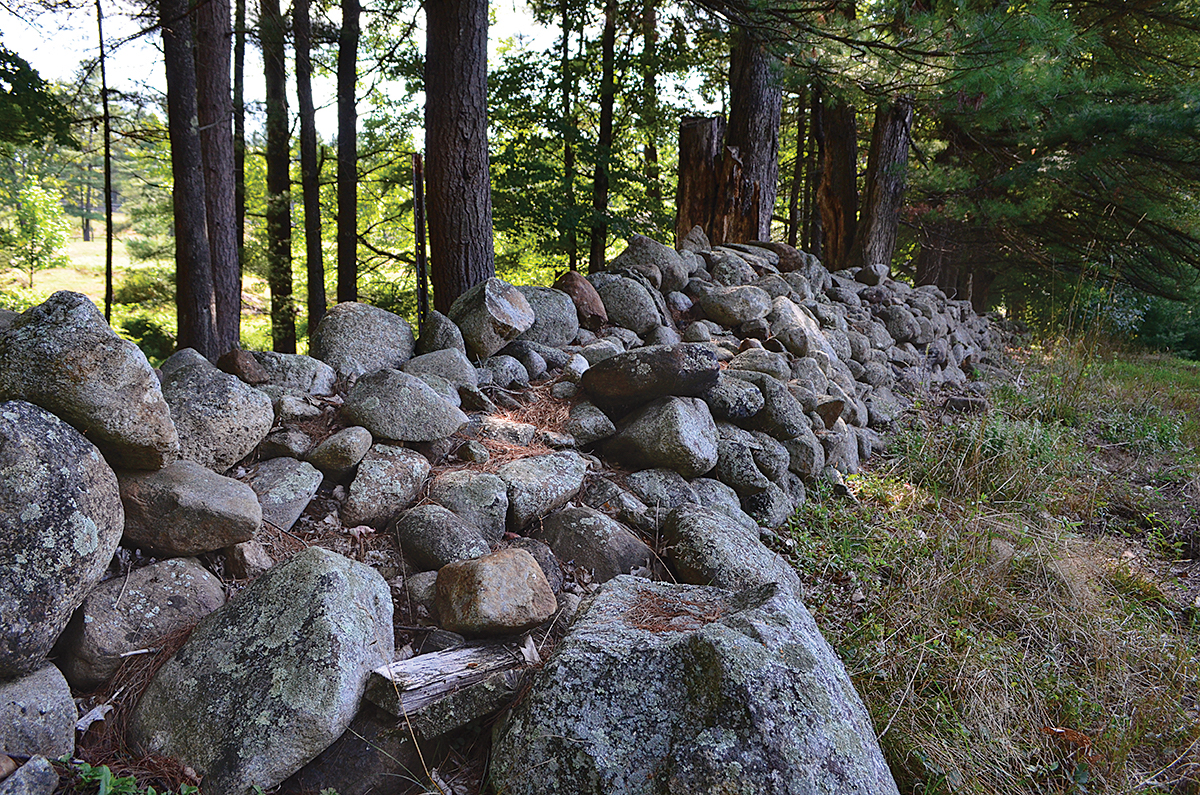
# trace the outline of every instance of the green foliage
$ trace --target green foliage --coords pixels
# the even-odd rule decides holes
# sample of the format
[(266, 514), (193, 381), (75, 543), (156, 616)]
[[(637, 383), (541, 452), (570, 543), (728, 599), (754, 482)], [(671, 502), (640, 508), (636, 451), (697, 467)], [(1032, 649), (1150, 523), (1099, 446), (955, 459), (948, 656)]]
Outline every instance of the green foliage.
[(182, 783), (177, 790), (164, 790), (160, 792), (152, 786), (141, 786), (134, 776), (116, 776), (107, 765), (94, 766), (84, 761), (75, 760), (70, 762), (69, 768), (74, 780), (73, 791), (93, 795), (170, 795), (174, 792), (180, 795), (199, 795), (199, 787)]
[(139, 313), (130, 316), (121, 321), (120, 326), (125, 337), (137, 345), (155, 367), (175, 351), (176, 341), (173, 333), (163, 327), (161, 319), (146, 313)]
[(26, 272), (29, 278), (28, 286), (31, 290), (34, 285), (34, 272), (41, 269), (68, 266), (69, 259), (65, 251), (69, 226), (57, 196), (38, 185), (34, 184), (23, 187), (18, 194), (18, 204), (16, 210), (16, 226), (13, 232), (15, 247), (12, 258), (12, 265)]
[(50, 137), (59, 147), (76, 145), (70, 133), (71, 116), (64, 105), (40, 76), (27, 62), (14, 52), (0, 45), (0, 143), (13, 144), (31, 144)]
[(163, 306), (173, 304), (175, 297), (174, 270), (158, 267), (142, 267), (127, 270), (114, 289), (113, 301), (118, 304)]

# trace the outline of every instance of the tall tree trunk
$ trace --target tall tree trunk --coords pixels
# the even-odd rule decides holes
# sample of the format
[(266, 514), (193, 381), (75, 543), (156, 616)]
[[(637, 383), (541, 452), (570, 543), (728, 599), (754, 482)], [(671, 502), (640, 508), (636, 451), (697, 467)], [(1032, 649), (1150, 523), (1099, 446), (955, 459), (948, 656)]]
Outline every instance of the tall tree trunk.
[(640, 112), (644, 138), (643, 165), (647, 197), (650, 201), (651, 211), (656, 218), (661, 210), (662, 191), (658, 150), (656, 142), (659, 119), (656, 76), (659, 68), (657, 50), (658, 37), (656, 0), (645, 0), (642, 17), (643, 47), (641, 63), (643, 80), (641, 108)]
[(770, 226), (778, 185), (778, 146), (782, 99), (782, 92), (776, 72), (777, 64), (762, 42), (746, 29), (737, 29), (730, 57), (730, 108), (726, 146), (740, 155), (739, 201), (727, 227), (728, 243), (770, 239)]
[(296, 350), (295, 313), (292, 295), (290, 183), (290, 148), (286, 90), (285, 33), (278, 0), (262, 0), (260, 8), (260, 35), (263, 53), (267, 115), (266, 122), (266, 175), (267, 189), (266, 214), (268, 283), (270, 288), (273, 350), (293, 354)]
[(191, 347), (211, 360), (219, 356), (216, 326), (216, 312), (206, 218), (204, 167), (197, 111), (195, 60), (193, 50), (193, 27), (187, 0), (159, 0), (159, 7), (167, 85), (168, 127), (171, 148), (173, 185), (172, 194), (175, 236), (177, 332), (177, 343), (180, 348)]
[(357, 117), (356, 94), (357, 70), (357, 52), (360, 34), (360, 16), (361, 8), (359, 0), (343, 0), (342, 5), (342, 21), (337, 62), (338, 135), (337, 189), (338, 203), (337, 226), (337, 301), (342, 302), (357, 301)]
[(310, 340), (326, 310), (320, 203), (319, 198), (319, 169), (312, 85), (310, 0), (295, 0), (293, 14), (297, 83), (297, 95), (299, 107), (301, 177), (303, 198), (307, 279), (307, 310), (308, 336)]
[(801, 197), (805, 176), (806, 111), (807, 101), (806, 93), (802, 88), (796, 100), (795, 113), (796, 141), (795, 159), (791, 179), (788, 204), (787, 243), (793, 247), (797, 246), (803, 221), (801, 215)]
[(570, 11), (570, 0), (560, 0), (562, 38), (560, 60), (561, 82), (561, 117), (564, 123), (563, 134), (564, 162), (563, 177), (565, 204), (560, 234), (568, 259), (569, 270), (578, 270), (579, 259), (577, 226), (578, 222), (575, 192), (576, 166), (573, 136), (576, 128), (574, 114), (575, 77), (570, 62), (570, 37), (573, 27)]
[(240, 338), (240, 282), (234, 176), (235, 171), (230, 76), (231, 29), (229, 0), (206, 0), (196, 5), (196, 42), (197, 105), (205, 173), (206, 205), (209, 243), (216, 312), (217, 349), (218, 355), (238, 346)]
[(602, 34), (601, 49), (600, 129), (597, 144), (593, 189), (592, 213), (589, 258), (589, 272), (600, 272), (605, 266), (605, 255), (607, 244), (607, 220), (610, 183), (609, 164), (613, 139), (613, 118), (615, 94), (615, 40), (617, 7), (616, 0), (605, 0), (605, 23)]
[(824, 237), (817, 195), (822, 179), (825, 147), (824, 124), (824, 108), (821, 89), (817, 84), (812, 87), (812, 98), (810, 116), (810, 139), (808, 149), (808, 166), (806, 175), (804, 204), (805, 230), (802, 247), (807, 252), (819, 254), (823, 251)]
[(432, 0), (426, 4), (427, 31), (425, 73), (426, 168), (428, 220), (435, 308), (444, 314), (463, 291), (495, 275), (486, 115), (488, 0)]
[(857, 228), (857, 134), (854, 108), (839, 100), (823, 106), (825, 144), (821, 180), (817, 192), (824, 242), (823, 260), (828, 269), (837, 270), (849, 267), (851, 250)]
[(101, 82), (101, 97), (103, 125), (105, 224), (106, 247), (105, 252), (105, 320), (110, 323), (113, 300), (113, 211), (112, 192), (111, 117), (108, 99), (105, 41), (103, 31), (103, 16), (101, 0), (96, 0), (97, 28), (99, 44), (99, 62)]
[(237, 249), (239, 274), (239, 295), (242, 269), (245, 262), (244, 240), (245, 236), (245, 105), (244, 98), (246, 19), (245, 8), (246, 0), (235, 0), (234, 45), (234, 72), (233, 76), (234, 180)]
[(881, 103), (876, 111), (868, 160), (868, 167), (858, 230), (850, 262), (860, 267), (877, 263), (884, 263), (890, 265), (896, 242), (902, 198), (905, 185), (913, 110), (913, 98), (905, 96), (890, 102)]
[(719, 117), (686, 117), (680, 122), (675, 235), (676, 246), (697, 224), (708, 233), (711, 227), (717, 203), (717, 184), (724, 138), (724, 120)]

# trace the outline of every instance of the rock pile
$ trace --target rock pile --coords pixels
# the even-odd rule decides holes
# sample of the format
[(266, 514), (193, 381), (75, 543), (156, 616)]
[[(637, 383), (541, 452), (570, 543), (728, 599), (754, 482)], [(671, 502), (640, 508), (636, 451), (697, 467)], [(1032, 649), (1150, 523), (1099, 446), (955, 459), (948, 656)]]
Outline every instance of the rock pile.
[[(515, 287), (493, 277), (464, 294), (445, 317), (432, 311), (416, 336), (403, 317), (350, 302), (333, 308), (315, 332), (311, 356), (235, 351), (215, 365), (186, 349), (154, 371), (137, 348), (115, 336), (86, 297), (63, 292), (21, 315), (0, 317), (0, 753), (35, 758), (26, 779), (53, 782), (40, 761), (74, 749), (75, 693), (102, 688), (126, 656), (150, 653), (163, 638), (196, 625), (189, 638), (161, 667), (130, 717), (130, 743), (192, 768), (212, 795), (262, 788), (363, 793), (413, 764), (414, 741), (438, 741), (507, 704), (517, 690), (509, 672), (479, 678), (409, 715), (395, 669), (382, 689), (367, 682), (407, 656), (416, 668), (534, 630), (563, 639), (528, 695), (495, 729), (494, 782), (498, 791), (649, 793), (717, 791), (872, 793), (895, 791), (860, 700), (800, 601), (798, 576), (762, 541), (805, 500), (806, 482), (856, 471), (915, 391), (938, 383), (962, 388), (1003, 340), (989, 321), (932, 287), (910, 288), (876, 267), (830, 273), (812, 256), (776, 242), (714, 247), (695, 229), (677, 251), (639, 235), (601, 274), (566, 273), (553, 287)], [(341, 540), (338, 553), (314, 546), (275, 565), (270, 539), (312, 537), (316, 527)], [(553, 422), (520, 422), (531, 417), (530, 395), (561, 408)], [(230, 600), (219, 575), (252, 583)], [(336, 758), (363, 758), (359, 776), (347, 777)]]

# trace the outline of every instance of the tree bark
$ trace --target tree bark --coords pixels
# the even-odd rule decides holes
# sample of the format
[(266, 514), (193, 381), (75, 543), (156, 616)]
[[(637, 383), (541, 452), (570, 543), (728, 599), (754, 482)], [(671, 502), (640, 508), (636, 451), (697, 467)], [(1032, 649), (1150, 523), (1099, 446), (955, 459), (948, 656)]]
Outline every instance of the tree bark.
[(851, 249), (855, 238), (857, 223), (857, 141), (855, 110), (840, 100), (823, 106), (825, 143), (821, 182), (817, 192), (824, 242), (823, 260), (826, 267), (833, 271), (849, 267)]
[(575, 131), (574, 104), (575, 81), (570, 62), (570, 37), (573, 27), (570, 12), (570, 0), (561, 0), (560, 8), (562, 33), (560, 60), (561, 82), (561, 117), (564, 123), (563, 132), (563, 146), (564, 154), (563, 181), (565, 202), (560, 231), (562, 242), (567, 254), (569, 270), (578, 270), (579, 259), (577, 225), (578, 220), (575, 193), (576, 167), (574, 142), (572, 137)]
[(735, 32), (730, 58), (730, 107), (726, 146), (740, 154), (739, 201), (728, 224), (728, 237), (723, 242), (744, 242), (750, 240), (769, 240), (771, 220), (778, 188), (778, 147), (782, 100), (782, 92), (776, 72), (777, 64), (760, 40), (745, 28)]
[(237, 248), (240, 292), (241, 273), (245, 262), (244, 240), (245, 236), (245, 105), (244, 98), (246, 21), (245, 8), (246, 0), (235, 0), (234, 40), (233, 111), (234, 182)]
[(321, 218), (319, 194), (320, 187), (314, 102), (312, 96), (311, 33), (310, 0), (295, 0), (293, 11), (297, 84), (297, 96), (299, 107), (301, 178), (303, 199), (307, 281), (307, 309), (308, 337), (310, 342), (318, 324), (326, 311), (325, 281), (323, 260)]
[(431, 0), (426, 3), (427, 33), (425, 72), (426, 106), (426, 183), (431, 264), (435, 309), (446, 314), (456, 298), (469, 288), (495, 275), (487, 135), (487, 45), (488, 9), (486, 0)]
[(191, 347), (212, 360), (219, 356), (216, 326), (216, 311), (206, 217), (204, 167), (197, 111), (195, 60), (193, 50), (193, 27), (187, 0), (159, 0), (159, 11), (162, 30), (167, 89), (169, 141), (171, 146), (173, 183), (172, 196), (175, 231), (177, 343), (180, 348)]
[(613, 115), (616, 90), (615, 83), (615, 41), (617, 8), (616, 0), (605, 0), (605, 23), (602, 34), (601, 51), (600, 125), (593, 185), (593, 194), (589, 260), (589, 272), (594, 273), (604, 269), (606, 262), (608, 204), (610, 184), (609, 164), (613, 140)]
[(913, 98), (905, 96), (890, 102), (881, 103), (876, 111), (868, 160), (868, 167), (857, 234), (850, 262), (860, 267), (881, 262), (890, 265), (896, 242), (900, 212), (905, 184), (913, 110)]
[(643, 41), (642, 64), (643, 86), (640, 113), (644, 139), (643, 152), (643, 166), (647, 197), (649, 201), (651, 212), (655, 218), (661, 210), (662, 191), (658, 149), (656, 143), (659, 113), (657, 98), (657, 72), (659, 68), (657, 50), (658, 37), (656, 0), (646, 0), (643, 7), (642, 22)]
[(231, 126), (232, 110), (230, 74), (231, 25), (229, 0), (206, 0), (196, 5), (196, 58), (197, 106), (202, 148), (210, 256), (216, 312), (217, 351), (218, 355), (238, 346), (240, 339), (240, 282), (234, 176), (234, 146)]
[[(342, 21), (337, 62), (338, 132), (337, 192), (338, 198), (337, 233), (337, 298), (338, 302), (357, 301), (357, 108), (356, 104), (357, 52), (360, 34), (360, 18), (361, 8), (359, 0), (343, 0), (342, 5)], [(441, 0), (433, 0), (435, 5)]]
[(801, 198), (805, 175), (806, 111), (807, 99), (806, 92), (802, 90), (797, 98), (795, 110), (796, 144), (795, 156), (789, 192), (787, 232), (787, 243), (793, 247), (797, 246), (800, 235), (800, 228), (804, 222), (801, 215)]
[(270, 288), (273, 350), (293, 354), (296, 350), (295, 313), (292, 295), (290, 182), (290, 147), (286, 91), (285, 32), (278, 0), (262, 0), (260, 14), (260, 33), (263, 55), (267, 114), (266, 123), (266, 166), (267, 198), (266, 215), (268, 284)]
[(697, 224), (708, 233), (712, 223), (717, 199), (717, 182), (724, 136), (724, 120), (719, 117), (686, 117), (680, 122), (675, 235), (676, 246)]
[(113, 208), (111, 133), (111, 116), (108, 98), (106, 59), (106, 51), (103, 30), (103, 14), (101, 0), (96, 0), (97, 26), (99, 46), (99, 67), (101, 82), (101, 99), (103, 124), (104, 176), (105, 232), (105, 320), (111, 324), (112, 319), (111, 315), (113, 300), (113, 257), (114, 253)]
[(810, 118), (810, 139), (808, 153), (808, 165), (805, 184), (804, 207), (805, 229), (801, 248), (807, 252), (819, 254), (823, 249), (824, 237), (817, 195), (822, 179), (825, 147), (824, 124), (824, 106), (820, 86), (813, 85)]

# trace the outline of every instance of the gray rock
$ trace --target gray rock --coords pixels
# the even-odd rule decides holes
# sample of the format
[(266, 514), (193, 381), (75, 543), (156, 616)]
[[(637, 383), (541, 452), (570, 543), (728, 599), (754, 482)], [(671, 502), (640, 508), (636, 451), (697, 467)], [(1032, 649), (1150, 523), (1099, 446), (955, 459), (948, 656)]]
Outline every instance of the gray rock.
[(414, 335), (407, 319), (375, 306), (354, 302), (342, 302), (331, 307), (318, 324), (311, 341), (311, 355), (331, 366), (340, 377), (357, 377), (382, 368), (398, 369), (414, 355)]
[(705, 402), (698, 398), (664, 397), (651, 402), (622, 421), (620, 430), (604, 444), (606, 455), (635, 469), (662, 467), (674, 470), (685, 477), (696, 477), (712, 469), (717, 460), (717, 438), (716, 427)]
[(521, 423), (496, 416), (485, 416), (479, 419), (478, 432), (480, 438), (494, 440), (507, 444), (522, 446), (530, 445), (538, 429), (533, 425), (526, 423)]
[(722, 421), (737, 421), (748, 420), (759, 412), (765, 405), (765, 399), (762, 392), (752, 383), (721, 372), (715, 383), (701, 394), (715, 420)]
[(696, 493), (684, 478), (675, 470), (657, 468), (632, 473), (625, 479), (631, 491), (647, 507), (650, 518), (656, 528), (665, 520), (670, 511), (682, 504), (697, 502), (698, 498)]
[(770, 484), (770, 480), (759, 468), (754, 456), (755, 440), (751, 433), (724, 422), (719, 427), (719, 457), (714, 473), (716, 478), (733, 489), (740, 495), (744, 496), (762, 491)]
[(708, 318), (726, 327), (737, 327), (749, 321), (764, 318), (771, 312), (772, 306), (771, 296), (759, 287), (749, 286), (737, 286), (735, 287), (717, 287), (701, 292), (697, 298), (697, 302)]
[[(196, 361), (164, 372), (162, 387), (164, 397), (170, 408), (179, 437), (181, 458), (196, 462), (219, 473), (223, 473), (250, 453), (271, 430), (275, 417), (271, 401), (265, 394), (217, 368), (199, 355), (195, 354)], [(164, 365), (186, 352), (180, 351), (173, 355)]]
[(735, 356), (727, 365), (728, 369), (753, 371), (767, 374), (782, 382), (790, 379), (792, 369), (785, 355), (760, 348), (753, 348), (744, 351)]
[(646, 533), (656, 532), (657, 528), (650, 511), (646, 505), (634, 495), (606, 478), (600, 477), (591, 479), (579, 496), (584, 504), (603, 512), (628, 526), (636, 528)]
[(315, 495), (323, 479), (322, 474), (309, 463), (287, 458), (277, 458), (259, 464), (249, 478), (249, 484), (256, 494), (262, 509), (262, 521), (282, 530), (290, 530)]
[(584, 507), (568, 507), (554, 512), (545, 517), (532, 537), (547, 544), (559, 559), (592, 572), (596, 582), (605, 582), (620, 574), (627, 574), (636, 567), (650, 567), (655, 558), (653, 551), (624, 525), (595, 509)]
[(226, 563), (225, 574), (235, 579), (255, 579), (273, 567), (275, 562), (262, 544), (254, 540), (233, 545), (225, 549)]
[(711, 585), (732, 590), (739, 590), (769, 583), (778, 583), (799, 597), (801, 590), (799, 577), (782, 557), (768, 549), (761, 541), (756, 527), (733, 522), (725, 513), (704, 506), (684, 505), (672, 512), (663, 527), (667, 556), (680, 582)]
[(33, 672), (9, 681), (0, 681), (0, 753), (19, 756), (41, 756), (55, 758), (73, 754), (75, 749), (75, 725), (78, 715), (69, 685), (60, 670), (52, 664), (47, 664)]
[(533, 521), (562, 506), (579, 492), (588, 466), (586, 459), (574, 452), (564, 451), (551, 454), (524, 458), (505, 464), (498, 469), (497, 474), (507, 484), (509, 504), (509, 526), (515, 531), (519, 531)]
[(437, 570), (451, 562), (481, 557), (490, 551), (490, 547), (479, 528), (463, 519), (451, 510), (436, 504), (424, 504), (410, 509), (396, 518), (395, 529), (397, 540), (407, 559), (422, 570)]
[(0, 401), (15, 399), (37, 404), (82, 431), (103, 453), (114, 468), (158, 469), (179, 457), (179, 438), (158, 380), (143, 353), (132, 343), (116, 336), (86, 295), (62, 291), (22, 314), (0, 336)]
[(688, 270), (678, 252), (661, 243), (643, 235), (634, 235), (629, 238), (627, 247), (610, 263), (609, 268), (630, 268), (641, 272), (653, 281), (656, 287), (664, 294), (681, 289), (688, 279)]
[(420, 355), (410, 359), (401, 370), (411, 375), (433, 374), (445, 379), (456, 387), (463, 386), (478, 387), (479, 377), (476, 369), (467, 358), (466, 354), (456, 348), (448, 348)]
[(330, 479), (335, 481), (342, 480), (349, 476), (370, 449), (373, 440), (369, 431), (361, 426), (352, 426), (343, 429), (324, 440), (309, 452), (306, 457), (308, 461)]
[(878, 317), (883, 323), (890, 336), (898, 343), (913, 341), (921, 335), (921, 326), (908, 309), (902, 306), (882, 306), (878, 313)]
[(504, 535), (508, 510), (507, 484), (500, 478), (493, 474), (471, 470), (447, 470), (438, 474), (429, 485), (429, 498), (448, 509), (479, 529), (486, 541), (490, 543), (498, 543)]
[(881, 262), (868, 265), (860, 269), (855, 276), (855, 280), (863, 284), (870, 286), (874, 286), (879, 284), (888, 277), (889, 269), (888, 264)]
[(415, 354), (421, 355), (444, 349), (456, 349), (466, 354), (466, 347), (462, 335), (456, 324), (445, 315), (431, 308), (420, 328), (420, 335), (415, 346)]
[[(461, 408), (461, 397), (456, 387), (444, 378), (433, 373), (421, 373), (417, 376), (440, 397), (453, 407)], [(463, 386), (467, 389), (477, 389), (469, 385)]]
[(340, 737), (356, 714), (369, 671), (393, 659), (392, 601), (387, 584), (375, 569), (313, 546), (266, 573), (234, 600), (201, 621), (185, 644), (155, 675), (130, 719), (130, 739), (141, 752), (161, 754), (193, 768), (204, 778), (205, 792), (214, 795), (246, 795), (252, 786), (275, 787)]
[(478, 360), (487, 359), (533, 325), (535, 318), (534, 313), (528, 302), (518, 289), (500, 279), (492, 277), (468, 290), (456, 299), (447, 316), (457, 324), (462, 334), (469, 355)]
[(658, 325), (662, 325), (664, 320), (648, 287), (629, 277), (608, 273), (596, 273), (588, 277), (599, 295), (607, 312), (608, 318), (613, 324), (641, 335)]
[(807, 428), (800, 435), (783, 443), (789, 454), (788, 470), (806, 480), (812, 480), (819, 476), (825, 465), (825, 455), (823, 446), (811, 429)]
[(708, 342), (712, 340), (712, 334), (707, 325), (701, 322), (693, 322), (688, 325), (681, 334), (681, 340), (688, 342)]
[[(265, 514), (254, 489), (244, 483), (218, 474), (192, 460), (176, 462), (157, 472), (122, 472), (118, 474), (121, 498), (125, 511), (125, 542), (144, 548), (157, 556), (170, 557), (195, 555), (249, 540), (260, 527)], [(289, 459), (276, 459), (285, 463), (276, 467), (289, 467), (298, 463)]]
[(121, 538), (124, 516), (116, 478), (97, 448), (72, 427), (40, 407), (21, 401), (0, 402), (0, 561), (5, 562), (0, 568), (0, 680), (36, 671), (74, 611), (103, 574)]
[(787, 298), (781, 297), (773, 300), (771, 313), (768, 317), (771, 334), (780, 341), (789, 352), (798, 357), (812, 356), (819, 351), (832, 361), (837, 355), (822, 332), (820, 324), (810, 313)]
[[(526, 377), (530, 381), (539, 380), (545, 376), (549, 368), (549, 364), (546, 358), (527, 341), (519, 339), (502, 348), (501, 355), (510, 356), (520, 362), (526, 373)], [(544, 351), (546, 346), (540, 346)]]
[(656, 398), (670, 395), (688, 397), (701, 395), (717, 380), (719, 369), (716, 357), (711, 346), (701, 343), (682, 343), (674, 346), (649, 346), (614, 356), (594, 364), (582, 375), (581, 384), (598, 407), (607, 412), (622, 414), (627, 410)]
[(173, 558), (131, 571), (127, 576), (108, 580), (94, 589), (75, 614), (59, 642), (59, 664), (74, 687), (85, 692), (97, 688), (110, 680), (124, 660), (122, 654), (150, 647), (168, 635), (192, 626), (225, 603), (225, 591), (221, 581), (192, 558)]
[(55, 768), (47, 758), (40, 756), (35, 756), (15, 771), (12, 775), (0, 782), (0, 795), (51, 795), (58, 787), (60, 780)]
[(569, 344), (577, 336), (580, 326), (578, 314), (570, 296), (560, 290), (537, 286), (522, 286), (517, 288), (526, 299), (533, 312), (535, 318), (533, 324), (520, 335), (519, 339), (537, 342), (556, 348)]
[(612, 421), (599, 409), (589, 402), (582, 401), (573, 405), (569, 411), (569, 419), (564, 427), (565, 431), (571, 435), (579, 446), (585, 446), (612, 436), (616, 432), (616, 428)]
[(764, 490), (743, 496), (742, 501), (743, 510), (760, 525), (767, 528), (777, 528), (786, 523), (796, 507), (790, 493), (774, 482), (770, 482)]
[(506, 355), (497, 355), (489, 358), (483, 364), (483, 369), (491, 375), (491, 383), (503, 389), (521, 390), (529, 386), (529, 372), (521, 362), (513, 357)]
[(580, 355), (588, 362), (589, 367), (614, 356), (625, 352), (624, 346), (618, 341), (608, 338), (603, 338), (587, 345), (580, 349)]
[(562, 567), (552, 549), (545, 542), (532, 538), (519, 536), (504, 543), (506, 548), (525, 550), (535, 558), (553, 592), (557, 596), (560, 592), (564, 583), (564, 575)]
[(387, 525), (396, 514), (414, 504), (420, 496), (422, 487), (432, 468), (428, 460), (412, 449), (376, 443), (360, 462), (356, 475), (349, 488), (349, 495), (340, 512), (343, 524), (348, 527), (368, 525), (381, 529)]
[(399, 441), (422, 442), (444, 438), (458, 431), (467, 421), (466, 415), (459, 409), (450, 404), (417, 377), (396, 370), (384, 369), (367, 375), (357, 381), (347, 397), (343, 411), (348, 421), (367, 428), (374, 437)]
[(644, 341), (646, 345), (674, 345), (680, 343), (682, 339), (679, 333), (673, 328), (666, 326), (656, 326), (644, 336)]
[(798, 599), (786, 590), (770, 584), (738, 593), (622, 577), (610, 581), (560, 642), (529, 695), (520, 701), (495, 733), (490, 777), (496, 789), (512, 795), (667, 795), (671, 793), (761, 793), (765, 795), (895, 795), (897, 789), (877, 743), (871, 721), (843, 667)]
[(502, 549), (479, 558), (450, 563), (438, 571), (435, 605), (444, 628), (468, 637), (511, 635), (529, 630), (541, 624), (553, 614), (557, 606), (552, 590), (535, 558), (527, 551), (519, 549)]
[[(279, 397), (274, 406), (274, 417), (277, 422), (287, 424), (313, 419), (321, 416), (323, 410), (311, 402), (312, 398), (285, 394)], [(255, 390), (262, 396), (261, 390)]]
[(334, 393), (337, 374), (328, 364), (310, 356), (299, 354), (290, 354), (267, 351), (253, 351), (253, 355), (268, 377), (268, 382), (259, 388), (275, 399), (285, 394), (298, 395), (330, 395)]
[(743, 511), (740, 498), (735, 490), (726, 484), (712, 478), (698, 478), (691, 481), (690, 485), (696, 496), (696, 504), (721, 512), (734, 521), (750, 529), (755, 529), (756, 521)]
[(260, 460), (285, 457), (300, 459), (304, 457), (312, 445), (312, 440), (309, 435), (297, 429), (289, 428), (281, 428), (268, 434), (259, 445), (257, 453)]
[(392, 789), (399, 780), (412, 780), (414, 772), (421, 767), (420, 754), (409, 732), (398, 728), (395, 717), (369, 703), (365, 703), (341, 737), (300, 770), (284, 782), (281, 791), (317, 793), (328, 790), (343, 795), (368, 795)]
[(748, 284), (756, 279), (757, 275), (751, 265), (744, 258), (731, 251), (718, 249), (700, 253), (706, 262), (714, 282), (727, 286), (739, 286)]
[(679, 242), (678, 248), (682, 252), (699, 252), (711, 249), (712, 246), (706, 234), (700, 225), (695, 225)]
[(726, 375), (748, 381), (756, 386), (764, 396), (764, 408), (747, 420), (734, 420), (740, 425), (748, 429), (763, 431), (780, 440), (795, 438), (809, 425), (801, 405), (781, 382), (768, 375), (751, 371), (725, 370)]
[(825, 454), (826, 467), (832, 467), (842, 474), (855, 474), (859, 471), (858, 442), (857, 437), (853, 431), (839, 418), (832, 427), (819, 435)]

